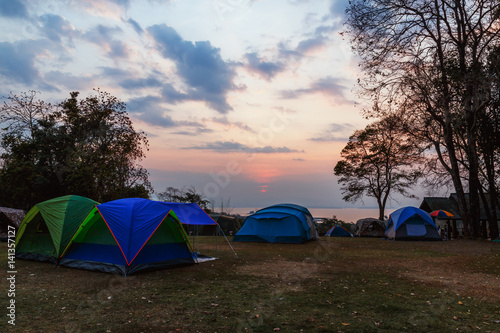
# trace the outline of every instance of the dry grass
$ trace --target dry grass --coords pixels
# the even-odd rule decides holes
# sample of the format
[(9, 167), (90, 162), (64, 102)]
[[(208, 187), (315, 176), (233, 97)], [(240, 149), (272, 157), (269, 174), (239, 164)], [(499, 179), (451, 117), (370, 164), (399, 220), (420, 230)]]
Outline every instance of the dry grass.
[[(219, 260), (196, 265), (123, 277), (58, 267), (45, 263), (16, 260), (16, 327), (8, 326), (5, 314), (0, 322), (0, 331), (25, 332), (271, 332), (278, 329), (283, 332), (433, 332), (467, 331), (500, 332), (500, 245), (489, 242), (461, 240), (435, 243), (423, 242), (392, 242), (375, 239), (357, 238), (353, 239), (323, 238), (319, 241), (299, 245), (281, 244), (233, 243), (240, 259), (235, 258), (228, 246), (219, 241), (218, 252)], [(200, 237), (198, 248), (209, 254), (215, 254), (213, 237)], [(3, 242), (0, 246), (0, 258), (6, 262), (7, 248)], [(2, 306), (4, 310), (8, 300), (4, 291)], [(4, 278), (1, 287), (8, 287)]]

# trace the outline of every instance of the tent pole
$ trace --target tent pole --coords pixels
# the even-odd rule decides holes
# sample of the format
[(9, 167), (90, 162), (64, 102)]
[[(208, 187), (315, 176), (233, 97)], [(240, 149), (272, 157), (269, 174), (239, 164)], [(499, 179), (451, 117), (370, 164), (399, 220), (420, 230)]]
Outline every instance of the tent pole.
[(220, 230), (220, 228), (219, 224), (217, 224), (216, 229), (216, 257), (218, 257), (218, 238)]
[(197, 252), (199, 255), (199, 245), (200, 247), (199, 242), (198, 236), (199, 234), (199, 225), (196, 225), (195, 241), (195, 247), (196, 245), (196, 239), (198, 239), (198, 243)]
[(236, 258), (237, 260), (238, 258), (237, 254), (227, 238), (225, 234), (222, 229), (221, 227), (220, 230), (226, 241), (234, 254)]

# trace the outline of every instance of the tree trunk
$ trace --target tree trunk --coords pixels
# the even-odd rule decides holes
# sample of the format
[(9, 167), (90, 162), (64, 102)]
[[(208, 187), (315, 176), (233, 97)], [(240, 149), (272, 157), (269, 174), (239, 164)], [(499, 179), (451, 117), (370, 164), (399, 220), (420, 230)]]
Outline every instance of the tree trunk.
[(457, 197), (457, 202), (459, 211), (463, 222), (464, 230), (464, 236), (468, 237), (470, 234), (470, 221), (469, 212), (468, 208), (465, 194), (460, 176), (460, 171), (456, 154), (455, 145), (453, 140), (453, 136), (451, 124), (451, 120), (446, 119), (446, 124), (443, 132), (445, 144), (448, 151), (451, 169), (449, 170), (452, 178)]
[(384, 216), (385, 208), (383, 207), (379, 207), (379, 220), (384, 221)]
[(473, 238), (480, 238), (480, 209), (479, 194), (478, 194), (480, 185), (478, 175), (478, 166), (476, 145), (474, 135), (471, 129), (468, 134), (468, 147), (469, 169), (469, 205), (470, 213), (468, 223), (472, 232), (471, 233)]

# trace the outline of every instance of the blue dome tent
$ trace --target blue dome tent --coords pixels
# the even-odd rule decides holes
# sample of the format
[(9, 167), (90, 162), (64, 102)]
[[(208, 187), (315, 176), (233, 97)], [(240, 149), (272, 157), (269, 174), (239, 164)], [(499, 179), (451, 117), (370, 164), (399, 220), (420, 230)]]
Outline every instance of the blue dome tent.
[(426, 212), (418, 208), (409, 206), (401, 208), (390, 214), (388, 224), (385, 233), (385, 238), (393, 240), (442, 240), (437, 227), (429, 213)]
[(256, 213), (247, 217), (242, 227), (235, 236), (233, 241), (284, 243), (302, 243), (309, 240), (318, 239), (318, 234), (311, 214), (307, 208), (298, 205), (290, 204), (278, 204), (258, 210)]

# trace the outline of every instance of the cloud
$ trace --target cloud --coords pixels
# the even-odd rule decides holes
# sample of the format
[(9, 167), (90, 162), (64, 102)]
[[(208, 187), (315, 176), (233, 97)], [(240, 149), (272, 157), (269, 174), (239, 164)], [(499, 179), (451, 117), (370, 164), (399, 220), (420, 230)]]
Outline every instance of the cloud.
[(319, 24), (314, 31), (305, 35), (303, 39), (299, 41), (296, 45), (290, 45), (290, 43), (286, 41), (281, 41), (277, 47), (279, 52), (280, 58), (289, 61), (294, 60), (299, 61), (303, 58), (317, 51), (325, 48), (331, 46), (332, 34), (339, 29), (340, 26), (336, 23), (328, 24), (321, 24), (325, 21), (323, 19), (318, 23), (316, 19), (314, 22), (309, 22), (308, 26)]
[(205, 133), (212, 132), (212, 130), (207, 128), (201, 123), (193, 121), (176, 121), (168, 114), (169, 110), (162, 106), (164, 102), (163, 98), (156, 96), (146, 96), (132, 99), (126, 102), (127, 110), (136, 118), (144, 122), (154, 126), (166, 128), (181, 128), (185, 127), (194, 128), (194, 132), (192, 131), (180, 130), (172, 134), (193, 135), (197, 135), (201, 133)]
[(0, 75), (13, 80), (19, 82), (32, 86), (36, 80), (38, 80), (40, 76), (38, 71), (35, 66), (36, 53), (35, 51), (34, 44), (29, 41), (27, 42), (12, 43), (4, 42), (0, 42), (0, 54), (2, 55), (0, 58)]
[(323, 48), (329, 39), (320, 35), (318, 35), (313, 38), (310, 38), (300, 41), (295, 49), (297, 53), (302, 54), (307, 54), (308, 52), (315, 51), (315, 50)]
[(311, 138), (308, 140), (318, 142), (347, 142), (350, 136), (354, 130), (354, 126), (350, 124), (346, 123), (340, 124), (332, 123), (327, 130), (326, 130), (317, 137)]
[(214, 117), (211, 120), (216, 123), (223, 125), (229, 128), (237, 128), (241, 130), (247, 131), (253, 133), (257, 133), (253, 129), (246, 124), (245, 124), (241, 122), (233, 122), (229, 121), (227, 117), (223, 116), (218, 118)]
[(250, 148), (251, 151), (258, 153), (286, 153), (299, 152), (303, 152), (305, 151), (300, 151), (283, 146), (284, 147), (276, 147), (266, 146), (264, 147), (260, 147)]
[(52, 14), (45, 14), (39, 17), (42, 24), (41, 29), (40, 27), (41, 32), (51, 40), (56, 42), (60, 42), (62, 37), (66, 37), (71, 40), (75, 31), (74, 27), (64, 18), (58, 15)]
[(349, 4), (349, 0), (333, 0), (331, 3), (330, 10), (330, 14), (335, 17), (344, 17), (347, 6)]
[(161, 106), (162, 100), (160, 97), (152, 96), (145, 96), (132, 99), (126, 102), (127, 110), (135, 116), (138, 119), (147, 123), (155, 126), (166, 127), (173, 127), (177, 125), (170, 116), (166, 114), (167, 110)]
[(306, 35), (305, 38), (300, 41), (294, 46), (289, 45), (289, 43), (285, 41), (280, 42), (277, 47), (279, 51), (279, 54), (282, 59), (291, 60), (299, 60), (307, 56), (316, 51), (324, 48), (331, 44), (331, 34), (339, 28), (335, 24), (331, 25), (323, 25), (318, 26), (313, 32)]
[(70, 6), (79, 8), (77, 10), (83, 9), (95, 16), (106, 17), (112, 17), (118, 19), (121, 14), (125, 13), (130, 6), (130, 0), (87, 0), (83, 1), (79, 0), (69, 0)]
[(305, 161), (305, 159), (299, 158), (295, 158), (292, 160), (296, 161), (300, 161), (301, 162)]
[(192, 98), (186, 93), (182, 93), (176, 90), (171, 84), (167, 83), (168, 84), (164, 84), (161, 93), (166, 102), (173, 104), (175, 104), (179, 102), (190, 100)]
[(120, 33), (123, 31), (118, 27), (109, 27), (102, 25), (98, 25), (93, 28), (83, 35), (84, 39), (99, 46), (112, 58), (128, 58), (128, 49), (125, 43), (119, 40), (113, 38), (113, 34)]
[[(177, 132), (172, 132), (172, 134), (190, 136), (197, 136), (204, 133), (210, 133), (214, 131), (210, 129), (201, 124), (195, 124), (192, 122), (188, 122), (192, 124), (190, 126), (194, 127), (194, 130), (190, 131), (186, 130), (176, 131)], [(184, 122), (180, 121), (182, 122), (178, 122), (180, 127), (181, 126), (185, 126)]]
[(258, 75), (267, 80), (271, 80), (274, 76), (283, 71), (285, 67), (282, 63), (276, 62), (270, 62), (264, 61), (260, 58), (256, 52), (252, 52), (245, 55), (247, 62), (245, 68), (249, 71)]
[(108, 0), (109, 2), (114, 3), (125, 8), (129, 8), (130, 4), (130, 0)]
[(131, 18), (129, 18), (129, 19), (125, 21), (127, 23), (132, 26), (132, 27), (136, 32), (137, 34), (141, 35), (145, 32), (144, 31), (138, 22), (134, 20)]
[(174, 29), (164, 24), (151, 26), (147, 30), (156, 42), (156, 46), (164, 57), (173, 61), (176, 65), (177, 73), (189, 87), (186, 92), (179, 92), (172, 86), (168, 87), (163, 91), (167, 94), (164, 96), (174, 103), (176, 102), (189, 100), (196, 101), (203, 101), (211, 108), (223, 114), (233, 110), (227, 101), (226, 95), (230, 91), (236, 89), (233, 80), (235, 76), (235, 71), (232, 64), (225, 62), (221, 57), (219, 49), (212, 46), (209, 41), (198, 41), (194, 43), (183, 40)]
[(151, 125), (168, 128), (166, 127), (174, 127), (176, 126), (176, 122), (168, 115), (162, 112), (159, 112), (155, 110), (147, 110), (138, 116), (139, 119)]
[(182, 149), (208, 150), (216, 151), (222, 153), (229, 153), (233, 152), (246, 153), (266, 153), (264, 154), (273, 153), (282, 153), (303, 152), (305, 151), (300, 151), (286, 147), (274, 147), (270, 146), (260, 147), (250, 147), (240, 143), (232, 141), (218, 141), (211, 143), (209, 143), (199, 146), (186, 147)]
[(63, 86), (65, 90), (78, 91), (90, 89), (92, 88), (93, 84), (94, 77), (86, 76), (76, 76), (70, 73), (66, 73), (59, 71), (50, 71), (44, 74), (44, 79), (58, 86)]
[(28, 12), (23, 2), (19, 0), (0, 0), (0, 16), (14, 18), (28, 18)]
[(125, 79), (129, 77), (130, 76), (130, 72), (124, 70), (119, 68), (113, 67), (108, 67), (102, 66), (98, 68), (101, 70), (103, 76), (106, 77), (111, 77), (115, 79), (113, 80), (121, 79)]
[(281, 91), (281, 97), (287, 99), (294, 99), (302, 97), (304, 95), (319, 93), (329, 96), (333, 98), (340, 103), (350, 103), (344, 95), (344, 91), (348, 89), (347, 87), (340, 83), (343, 80), (331, 77), (327, 77), (322, 79), (312, 82), (309, 88), (305, 88), (293, 90), (289, 90)]
[(143, 88), (156, 87), (160, 87), (162, 84), (158, 79), (152, 76), (150, 76), (146, 78), (128, 78), (123, 80), (118, 83), (122, 88), (135, 90)]

